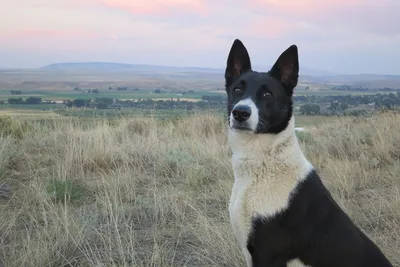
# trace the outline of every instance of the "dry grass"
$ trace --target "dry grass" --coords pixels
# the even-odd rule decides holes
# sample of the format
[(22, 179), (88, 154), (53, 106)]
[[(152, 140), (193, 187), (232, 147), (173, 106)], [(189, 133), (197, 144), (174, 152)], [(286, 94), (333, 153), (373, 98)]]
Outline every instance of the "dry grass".
[(6, 116), (22, 118), (22, 117), (27, 118), (36, 118), (34, 119), (40, 118), (57, 117), (61, 116), (60, 115), (54, 112), (46, 110), (47, 111), (37, 110), (38, 109), (33, 110), (25, 109), (27, 110), (17, 109), (3, 109), (5, 110), (0, 110), (0, 116)]
[[(178, 98), (181, 101), (196, 102), (200, 102), (201, 100), (202, 99), (192, 98), (187, 98), (183, 97), (179, 98), (175, 97), (170, 97), (172, 98), (152, 98), (152, 100), (157, 101), (159, 100), (168, 101), (172, 99), (174, 101), (178, 101)], [(136, 98), (132, 98), (126, 99), (128, 98), (124, 98), (119, 100), (125, 101), (127, 100), (137, 102), (140, 100)]]
[[(113, 123), (98, 121), (89, 125), (71, 120), (50, 120), (46, 123), (33, 123), (19, 139), (8, 135), (0, 137), (0, 180), (10, 185), (15, 193), (10, 200), (0, 200), (0, 256), (7, 266), (246, 266), (235, 241), (228, 220), (227, 204), (233, 180), (225, 134), (225, 120), (211, 115), (197, 115), (189, 118), (165, 122), (148, 119), (123, 120)], [(306, 154), (324, 176), (324, 181), (339, 202), (351, 216), (383, 250), (396, 266), (400, 266), (400, 124), (400, 115), (384, 114), (378, 117), (339, 121), (329, 125), (319, 125), (318, 136), (301, 136)]]
[[(195, 102), (199, 102), (202, 100), (200, 99), (193, 98), (189, 98), (181, 97), (183, 98), (179, 98), (180, 102), (181, 101)], [(153, 98), (153, 100), (162, 100), (166, 101), (167, 100), (171, 100), (171, 98), (157, 98)], [(172, 98), (175, 102), (176, 100), (177, 102), (178, 98)]]

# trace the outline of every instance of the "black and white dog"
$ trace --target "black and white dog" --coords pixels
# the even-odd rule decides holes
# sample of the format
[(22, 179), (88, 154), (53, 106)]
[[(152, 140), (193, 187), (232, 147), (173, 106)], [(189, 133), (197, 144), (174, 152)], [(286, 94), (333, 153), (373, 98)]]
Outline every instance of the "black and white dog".
[(299, 64), (297, 46), (293, 45), (283, 52), (271, 69), (266, 73), (253, 71), (247, 50), (240, 40), (235, 40), (229, 53), (225, 75), (228, 100), (229, 131), (228, 138), (232, 153), (232, 164), (235, 177), (229, 207), (230, 219), (235, 236), (242, 249), (249, 267), (274, 267), (299, 266), (326, 267), (393, 267), (381, 251), (351, 220), (333, 199), (310, 162), (305, 157), (300, 147), (294, 131), (294, 119), (292, 105), (292, 95), (298, 81)]

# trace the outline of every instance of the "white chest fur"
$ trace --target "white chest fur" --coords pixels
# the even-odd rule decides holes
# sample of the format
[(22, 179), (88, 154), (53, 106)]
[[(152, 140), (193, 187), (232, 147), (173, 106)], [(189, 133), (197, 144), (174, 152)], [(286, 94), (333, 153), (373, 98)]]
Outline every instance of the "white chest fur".
[(245, 255), (248, 266), (251, 266), (251, 260), (246, 248), (248, 236), (251, 231), (251, 221), (253, 216), (257, 215), (267, 217), (272, 216), (288, 207), (291, 193), (295, 191), (298, 184), (311, 170), (312, 166), (306, 159), (302, 153), (294, 133), (287, 132), (274, 137), (259, 135), (256, 136), (247, 134), (234, 132), (229, 130), (229, 139), (233, 153), (232, 158), (232, 163), (235, 179), (232, 190), (229, 206), (229, 210), (231, 225), (235, 235)]
[(311, 169), (307, 162), (297, 165), (290, 165), (273, 158), (268, 158), (268, 161), (261, 157), (256, 157), (251, 159), (233, 154), (232, 161), (235, 179), (232, 190), (229, 209), (232, 223), (236, 231), (241, 232), (242, 237), (239, 241), (242, 246), (247, 239), (252, 217), (258, 215), (269, 217), (284, 209), (288, 206), (291, 193), (295, 190), (297, 185), (307, 174)]

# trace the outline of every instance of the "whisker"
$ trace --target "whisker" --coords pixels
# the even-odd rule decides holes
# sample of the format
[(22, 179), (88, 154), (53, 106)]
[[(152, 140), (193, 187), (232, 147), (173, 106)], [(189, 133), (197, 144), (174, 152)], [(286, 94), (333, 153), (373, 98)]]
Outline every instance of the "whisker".
[(262, 129), (260, 130), (267, 130), (268, 126), (267, 122), (262, 118), (259, 118), (259, 124), (256, 126), (258, 126)]

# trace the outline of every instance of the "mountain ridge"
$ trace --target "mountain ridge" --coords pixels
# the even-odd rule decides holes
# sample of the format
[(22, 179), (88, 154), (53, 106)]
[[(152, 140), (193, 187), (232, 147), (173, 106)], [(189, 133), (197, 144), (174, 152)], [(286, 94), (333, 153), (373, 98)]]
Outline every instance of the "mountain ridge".
[[(116, 70), (126, 70), (149, 71), (156, 71), (163, 70), (183, 72), (199, 72), (220, 73), (224, 73), (224, 68), (201, 67), (189, 66), (172, 66), (164, 65), (142, 64), (119, 63), (117, 62), (102, 62), (60, 62), (51, 64), (38, 68), (44, 70)], [(339, 75), (343, 75), (343, 74), (322, 70), (304, 67), (299, 70), (302, 75), (313, 76), (322, 76)], [(254, 65), (254, 70), (261, 71), (265, 71), (269, 70), (273, 66), (268, 66)]]

